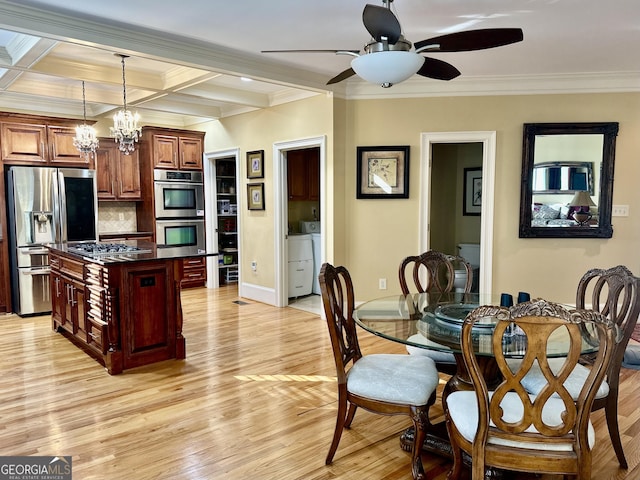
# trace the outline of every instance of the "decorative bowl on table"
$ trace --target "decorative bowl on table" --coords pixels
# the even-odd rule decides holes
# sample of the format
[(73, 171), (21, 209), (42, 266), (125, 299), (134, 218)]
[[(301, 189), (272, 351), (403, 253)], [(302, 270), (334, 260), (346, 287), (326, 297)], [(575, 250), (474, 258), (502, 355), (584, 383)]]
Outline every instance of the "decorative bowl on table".
[[(470, 312), (479, 306), (478, 304), (460, 303), (453, 303), (438, 306), (432, 311), (427, 311), (423, 317), (418, 323), (417, 328), (419, 332), (432, 341), (448, 346), (453, 349), (459, 349), (462, 327), (465, 319)], [(472, 331), (473, 341), (474, 345), (488, 345), (490, 349), (491, 338), (496, 320), (490, 317), (479, 319), (475, 324)]]

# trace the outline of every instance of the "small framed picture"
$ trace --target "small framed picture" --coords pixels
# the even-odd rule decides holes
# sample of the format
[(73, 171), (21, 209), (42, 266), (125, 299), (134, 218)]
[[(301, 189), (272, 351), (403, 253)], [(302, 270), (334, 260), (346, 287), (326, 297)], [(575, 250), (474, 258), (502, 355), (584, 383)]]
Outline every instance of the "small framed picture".
[(264, 193), (264, 183), (257, 183), (255, 184), (247, 184), (248, 206), (248, 210), (265, 210)]
[(256, 151), (247, 152), (246, 156), (247, 158), (247, 178), (251, 179), (258, 178), (264, 178), (264, 150), (258, 150)]
[(463, 206), (463, 215), (481, 215), (482, 197), (482, 168), (465, 168), (464, 171)]
[(408, 198), (409, 194), (409, 146), (380, 146), (378, 147), (357, 147), (357, 187), (356, 198), (361, 199), (388, 198)]

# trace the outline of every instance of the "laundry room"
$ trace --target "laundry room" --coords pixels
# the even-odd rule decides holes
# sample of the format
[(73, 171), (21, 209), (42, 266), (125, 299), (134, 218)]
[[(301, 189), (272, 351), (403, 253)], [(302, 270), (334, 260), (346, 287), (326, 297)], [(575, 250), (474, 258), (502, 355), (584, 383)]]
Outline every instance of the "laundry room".
[(321, 250), (320, 193), (320, 179), (319, 175), (320, 151), (318, 147), (287, 151), (288, 218), (288, 298), (291, 306), (310, 303), (312, 309), (319, 308), (319, 298), (320, 293), (318, 275), (321, 264)]

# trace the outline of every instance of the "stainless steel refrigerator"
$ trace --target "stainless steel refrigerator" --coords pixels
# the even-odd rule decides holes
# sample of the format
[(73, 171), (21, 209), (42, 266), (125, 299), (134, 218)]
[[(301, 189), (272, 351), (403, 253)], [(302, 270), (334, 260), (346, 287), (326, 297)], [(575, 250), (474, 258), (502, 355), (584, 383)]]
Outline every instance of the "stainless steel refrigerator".
[(71, 241), (96, 241), (98, 236), (97, 215), (97, 188), (94, 170), (67, 168), (30, 167), (14, 166), (7, 169), (7, 203), (9, 222), (10, 259), (12, 298), (12, 310), (22, 316), (51, 312), (48, 251), (43, 244)]

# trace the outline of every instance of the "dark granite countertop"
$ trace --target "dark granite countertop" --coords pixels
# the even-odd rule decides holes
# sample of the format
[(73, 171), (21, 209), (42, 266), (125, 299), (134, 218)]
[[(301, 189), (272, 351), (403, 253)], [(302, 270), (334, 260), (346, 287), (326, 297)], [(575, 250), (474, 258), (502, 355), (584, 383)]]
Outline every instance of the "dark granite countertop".
[[(45, 246), (49, 249), (77, 257), (83, 260), (105, 265), (107, 264), (128, 263), (139, 261), (169, 260), (174, 259), (208, 256), (218, 256), (217, 252), (200, 249), (196, 246), (174, 247), (159, 246), (152, 242), (137, 240), (125, 240), (127, 241), (109, 242), (74, 242), (50, 244)], [(139, 251), (113, 252), (101, 253), (97, 255), (80, 252), (73, 249), (77, 246), (81, 246), (91, 244), (102, 246), (115, 244), (115, 243), (140, 249)]]

